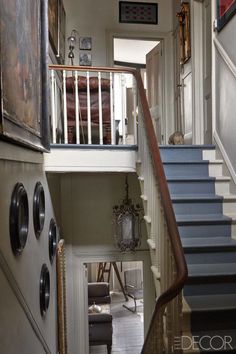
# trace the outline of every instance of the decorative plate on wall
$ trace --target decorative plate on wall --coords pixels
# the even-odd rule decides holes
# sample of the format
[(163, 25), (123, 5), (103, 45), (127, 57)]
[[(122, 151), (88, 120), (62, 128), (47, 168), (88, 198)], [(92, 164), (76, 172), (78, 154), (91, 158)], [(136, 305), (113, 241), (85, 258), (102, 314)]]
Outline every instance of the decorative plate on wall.
[(49, 271), (46, 264), (43, 264), (41, 271), (40, 278), (40, 311), (42, 316), (46, 316), (45, 315), (48, 309), (50, 300), (50, 276)]
[(28, 203), (28, 199), (26, 191), (22, 183), (17, 183), (13, 191), (11, 199), (10, 212), (9, 229), (10, 227), (10, 237), (12, 250), (15, 255), (22, 253), (26, 243), (28, 235), (29, 215)]
[(42, 184), (39, 182), (37, 182), (35, 187), (33, 201), (33, 217), (34, 229), (36, 237), (38, 238), (43, 230), (45, 218), (45, 199), (44, 190)]
[(53, 263), (53, 260), (56, 252), (57, 240), (57, 229), (56, 224), (53, 218), (52, 218), (50, 222), (49, 231), (49, 258), (51, 263)]

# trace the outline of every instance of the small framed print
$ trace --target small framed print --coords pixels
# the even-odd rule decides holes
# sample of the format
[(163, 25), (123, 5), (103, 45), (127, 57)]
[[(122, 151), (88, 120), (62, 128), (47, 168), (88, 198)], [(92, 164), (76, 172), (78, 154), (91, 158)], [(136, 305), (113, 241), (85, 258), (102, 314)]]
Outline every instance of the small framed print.
[(80, 66), (91, 66), (92, 64), (92, 57), (91, 53), (80, 53), (79, 56), (79, 62)]
[(122, 23), (128, 23), (133, 24), (131, 23), (146, 24), (157, 24), (158, 22), (158, 4), (156, 3), (135, 2), (127, 1), (120, 1), (119, 4), (119, 22)]
[(236, 12), (236, 0), (217, 0), (217, 30), (220, 31), (230, 20), (234, 15)]
[(82, 50), (91, 50), (92, 48), (92, 38), (90, 37), (80, 37), (79, 45), (79, 49)]

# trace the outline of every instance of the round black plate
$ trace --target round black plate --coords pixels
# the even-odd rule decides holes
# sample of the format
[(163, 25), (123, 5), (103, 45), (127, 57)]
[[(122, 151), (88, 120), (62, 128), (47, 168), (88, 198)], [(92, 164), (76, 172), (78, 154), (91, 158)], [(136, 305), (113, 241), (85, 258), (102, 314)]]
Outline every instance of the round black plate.
[(47, 264), (43, 264), (41, 271), (40, 280), (40, 311), (42, 316), (45, 316), (47, 310), (48, 310), (50, 299), (50, 276), (49, 271), (46, 265)]
[(28, 199), (26, 191), (22, 183), (17, 183), (13, 191), (11, 199), (10, 212), (10, 234), (11, 246), (14, 254), (20, 254), (23, 250), (25, 246), (27, 240), (28, 234), (29, 216)]
[(33, 202), (33, 218), (35, 234), (37, 238), (39, 237), (42, 231), (44, 226), (45, 216), (45, 199), (44, 190), (42, 184), (38, 181), (35, 187)]
[(56, 252), (57, 240), (57, 229), (56, 224), (53, 218), (52, 218), (50, 222), (49, 231), (49, 258), (51, 263), (52, 263)]

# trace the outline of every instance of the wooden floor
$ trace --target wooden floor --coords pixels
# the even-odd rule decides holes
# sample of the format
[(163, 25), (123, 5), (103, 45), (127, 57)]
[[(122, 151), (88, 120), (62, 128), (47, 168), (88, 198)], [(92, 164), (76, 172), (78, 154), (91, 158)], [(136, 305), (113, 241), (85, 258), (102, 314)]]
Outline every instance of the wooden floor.
[[(143, 306), (142, 302), (138, 301), (137, 313), (133, 313), (124, 308), (122, 305), (125, 304), (132, 307), (134, 304), (133, 300), (126, 302), (122, 293), (112, 293), (111, 313), (113, 316), (113, 337), (112, 354), (140, 354), (143, 342)], [(90, 348), (90, 354), (107, 354), (106, 346), (94, 346)]]

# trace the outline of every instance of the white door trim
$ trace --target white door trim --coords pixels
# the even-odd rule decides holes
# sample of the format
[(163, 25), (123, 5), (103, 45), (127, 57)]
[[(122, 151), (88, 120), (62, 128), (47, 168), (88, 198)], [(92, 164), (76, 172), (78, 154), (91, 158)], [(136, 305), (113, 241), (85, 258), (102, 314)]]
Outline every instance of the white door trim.
[(87, 295), (86, 294), (84, 274), (84, 264), (89, 263), (98, 262), (143, 261), (144, 291), (144, 330), (147, 331), (155, 302), (155, 292), (153, 278), (150, 266), (150, 252), (147, 250), (143, 250), (137, 251), (133, 254), (130, 253), (124, 254), (113, 248), (104, 246), (105, 247), (72, 247), (72, 251), (70, 253), (70, 262), (71, 266), (68, 269), (66, 278), (67, 280), (67, 297), (68, 319), (72, 333), (68, 333), (68, 339), (75, 339), (68, 345), (71, 354), (75, 354), (80, 353), (89, 354), (88, 337)]
[(204, 144), (204, 99), (203, 94), (204, 74), (203, 70), (204, 66), (204, 55), (203, 28), (203, 3), (193, 0), (191, 2), (191, 7), (190, 11), (191, 15), (191, 42), (192, 56), (191, 54), (192, 65), (193, 103), (193, 144)]
[(160, 40), (162, 43), (163, 53), (162, 57), (163, 77), (162, 93), (163, 101), (163, 121), (165, 124), (163, 125), (164, 137), (164, 143), (168, 142), (168, 137), (174, 132), (175, 128), (175, 117), (174, 119), (175, 111), (174, 106), (175, 102), (174, 91), (174, 70), (173, 47), (173, 32), (140, 32), (134, 32), (118, 31), (110, 29), (106, 31), (107, 53), (107, 62), (108, 66), (114, 66), (113, 59), (113, 39), (117, 37), (119, 38), (123, 38), (149, 40)]

